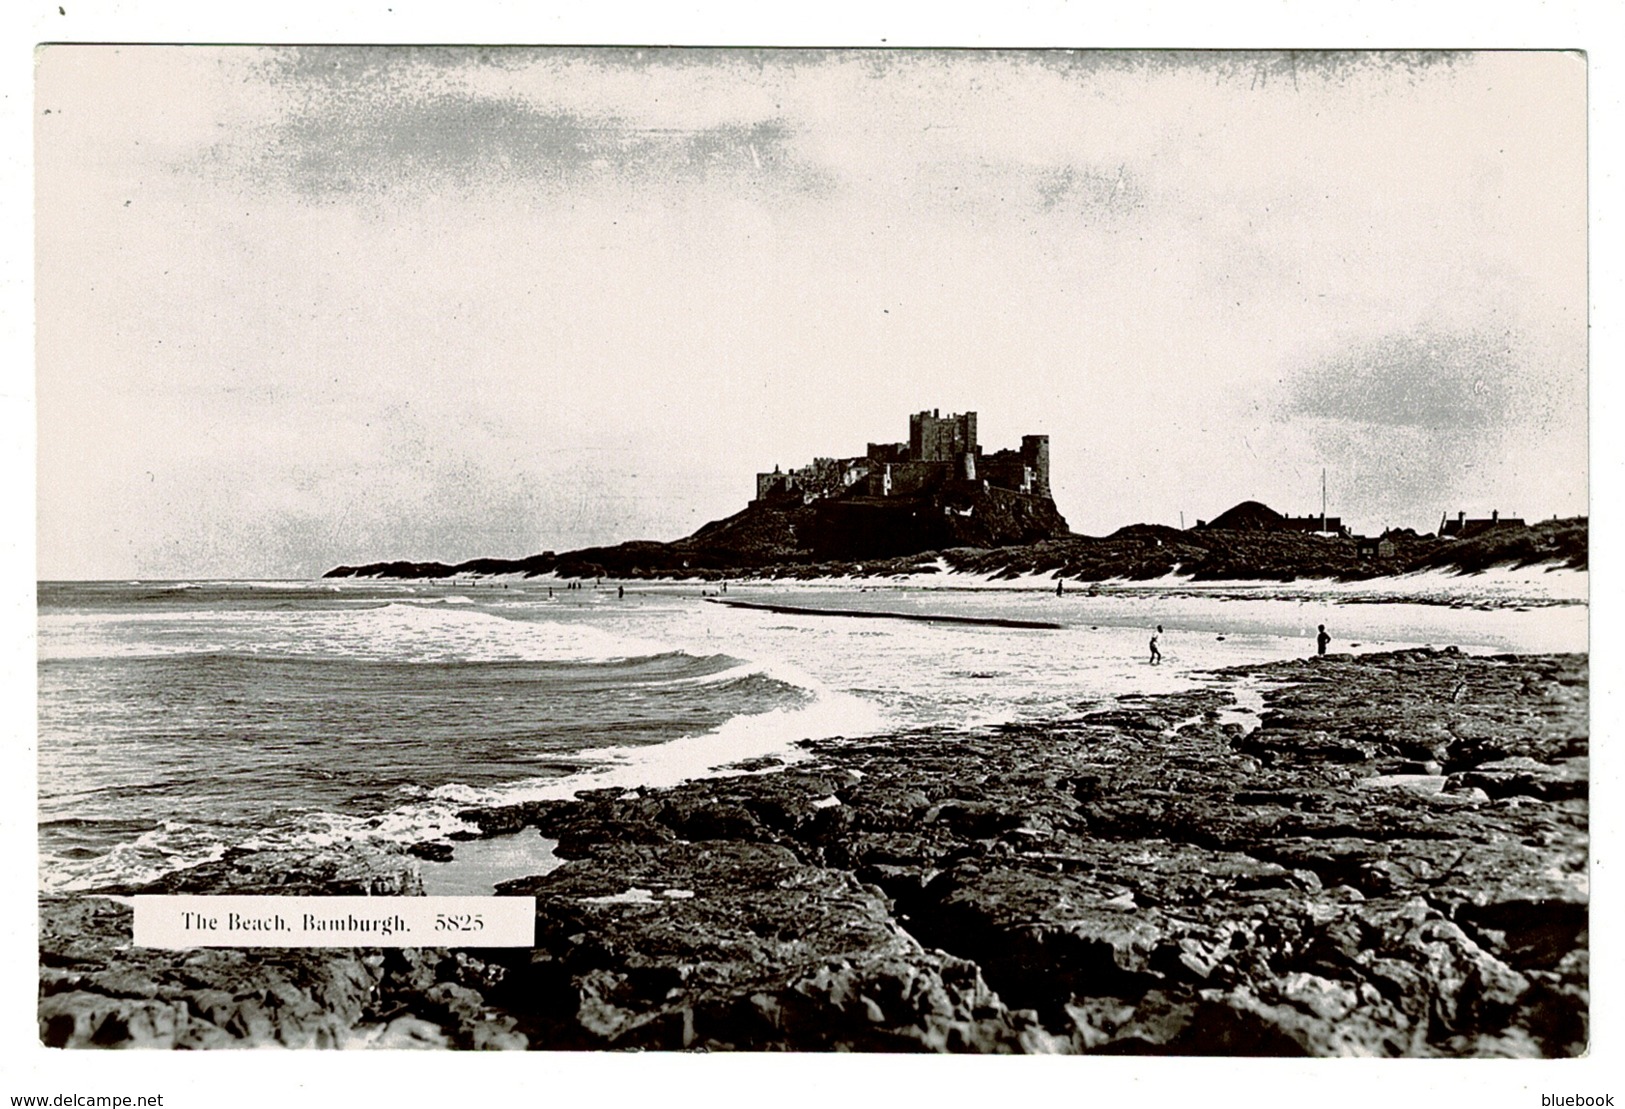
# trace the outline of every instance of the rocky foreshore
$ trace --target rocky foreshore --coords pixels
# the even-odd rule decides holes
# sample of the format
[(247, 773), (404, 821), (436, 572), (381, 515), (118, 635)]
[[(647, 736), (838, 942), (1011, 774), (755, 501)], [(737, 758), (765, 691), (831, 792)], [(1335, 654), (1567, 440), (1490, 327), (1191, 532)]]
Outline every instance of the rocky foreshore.
[[(1170, 696), (1128, 696), (1043, 724), (807, 742), (805, 759), (657, 790), (610, 791), (463, 814), (486, 837), (533, 827), (555, 840), (563, 866), (498, 888), (537, 899), (536, 946), (531, 950), (159, 951), (131, 948), (127, 907), (83, 894), (42, 901), (40, 1030), (52, 1046), (444, 1046), (465, 1048), (748, 1049), (1271, 1055), (1568, 1056), (1584, 1052), (1588, 1034), (1588, 664), (1584, 655), (1471, 657), (1449, 649), (1313, 659), (1220, 672), (1210, 689)], [(169, 876), (147, 892), (411, 893), (421, 890), (412, 856), (339, 860), (256, 852)]]

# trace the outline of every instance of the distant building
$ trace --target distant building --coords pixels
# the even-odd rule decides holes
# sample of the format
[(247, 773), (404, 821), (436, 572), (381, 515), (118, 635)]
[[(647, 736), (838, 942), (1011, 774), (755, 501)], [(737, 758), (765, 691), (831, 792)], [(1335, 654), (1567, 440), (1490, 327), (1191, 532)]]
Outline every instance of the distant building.
[(757, 500), (799, 496), (804, 503), (845, 493), (861, 483), (861, 494), (877, 498), (912, 495), (956, 483), (962, 487), (999, 488), (1035, 496), (1050, 497), (1048, 435), (1023, 435), (1020, 450), (1007, 449), (985, 455), (977, 440), (977, 413), (941, 415), (939, 409), (910, 415), (908, 442), (868, 444), (865, 456), (844, 459), (820, 458), (798, 469), (757, 474)]
[(1342, 535), (1346, 537), (1351, 534), (1350, 530), (1342, 524), (1340, 517), (1313, 515), (1306, 515), (1301, 517), (1283, 516), (1281, 526), (1283, 530)]
[(1196, 529), (1287, 531), (1313, 533), (1349, 537), (1351, 533), (1339, 517), (1318, 515), (1285, 516), (1256, 501), (1246, 501), (1235, 506), (1211, 521), (1197, 520)]
[(1392, 539), (1386, 533), (1380, 537), (1356, 537), (1357, 551), (1357, 557), (1364, 559), (1389, 559), (1395, 557), (1397, 550), (1396, 546)]
[(1466, 538), (1499, 527), (1525, 527), (1525, 521), (1520, 518), (1500, 518), (1498, 510), (1494, 510), (1489, 519), (1467, 519), (1464, 512), (1458, 512), (1457, 517), (1453, 520), (1446, 515), (1442, 517), (1438, 533), (1441, 538)]

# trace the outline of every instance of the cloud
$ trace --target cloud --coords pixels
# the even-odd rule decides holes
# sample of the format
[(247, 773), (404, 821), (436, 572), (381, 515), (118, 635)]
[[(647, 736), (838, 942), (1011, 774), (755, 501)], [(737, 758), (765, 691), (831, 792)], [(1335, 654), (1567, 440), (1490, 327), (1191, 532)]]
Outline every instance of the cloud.
[(1524, 388), (1522, 368), (1511, 337), (1480, 332), (1444, 332), (1425, 329), (1384, 336), (1312, 365), (1290, 380), (1284, 414), (1372, 425), (1376, 427), (1462, 431), (1499, 427), (1518, 420)]
[(467, 192), (502, 185), (536, 188), (580, 187), (596, 180), (663, 189), (686, 183), (719, 181), (744, 191), (818, 191), (826, 175), (797, 155), (794, 129), (785, 119), (748, 114), (692, 126), (661, 121), (656, 114), (620, 112), (611, 99), (597, 110), (550, 101), (545, 83), (508, 79), (517, 67), (554, 71), (575, 55), (538, 57), (530, 52), (306, 48), (279, 52), (250, 66), (271, 108), (270, 117), (251, 133), (213, 144), (200, 161), (204, 168), (225, 172), (244, 186), (276, 182), (307, 198), (430, 196), (448, 188)]
[(1499, 508), (1506, 513), (1536, 516), (1584, 511), (1586, 482), (1585, 377), (1530, 337), (1517, 331), (1423, 326), (1352, 345), (1342, 353), (1311, 364), (1285, 381), (1282, 399), (1274, 414), (1276, 435), (1293, 444), (1294, 456), (1314, 459), (1330, 469), (1339, 512), (1372, 525), (1434, 527), (1428, 514), (1465, 508), (1477, 513)]
[[(307, 47), (244, 52), (230, 67), (252, 93), (232, 103), (259, 103), (251, 118), (176, 167), (184, 177), (200, 171), (250, 191), (279, 186), (306, 200), (432, 197), (512, 186), (558, 193), (610, 185), (666, 196), (686, 185), (717, 184), (744, 198), (791, 193), (823, 198), (844, 190), (852, 203), (934, 208), (958, 220), (970, 205), (1063, 217), (1120, 218), (1146, 206), (1148, 191), (1140, 171), (1120, 157), (1099, 157), (1093, 123), (1108, 109), (1079, 82), (1098, 69), (1135, 84), (1143, 60), (1121, 53), (864, 51)], [(1214, 54), (1203, 65), (1240, 64)], [(967, 101), (966, 75), (980, 98)]]

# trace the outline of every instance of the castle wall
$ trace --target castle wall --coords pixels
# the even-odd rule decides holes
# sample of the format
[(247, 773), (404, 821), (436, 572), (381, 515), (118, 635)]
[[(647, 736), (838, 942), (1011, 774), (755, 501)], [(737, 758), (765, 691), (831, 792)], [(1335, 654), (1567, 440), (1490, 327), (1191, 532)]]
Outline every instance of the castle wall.
[(926, 491), (935, 487), (951, 475), (951, 467), (939, 462), (916, 462), (903, 463), (893, 469), (893, 495), (910, 495)]
[(952, 476), (953, 466), (942, 463), (910, 461), (886, 464), (871, 470), (868, 476), (867, 495), (880, 497), (893, 496), (909, 496), (933, 489)]
[(794, 472), (796, 476), (798, 488), (808, 500), (828, 496), (840, 491), (843, 487), (841, 480), (841, 466), (836, 460), (828, 458), (815, 458), (810, 465)]
[(1033, 475), (1022, 453), (1014, 450), (1002, 450), (980, 458), (978, 466), (979, 476), (991, 486), (1023, 492), (1031, 492)]

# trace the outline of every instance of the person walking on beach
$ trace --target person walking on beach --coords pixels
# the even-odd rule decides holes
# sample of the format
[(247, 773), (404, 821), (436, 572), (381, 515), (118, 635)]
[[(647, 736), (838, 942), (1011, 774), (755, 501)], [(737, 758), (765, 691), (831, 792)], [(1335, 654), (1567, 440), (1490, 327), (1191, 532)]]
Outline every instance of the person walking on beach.
[(1158, 625), (1155, 631), (1151, 637), (1149, 646), (1150, 652), (1150, 664), (1155, 665), (1160, 663), (1162, 656), (1159, 646), (1159, 639), (1163, 631), (1162, 625)]
[(1325, 656), (1331, 637), (1327, 632), (1324, 624), (1318, 625), (1317, 645), (1318, 649), (1317, 654), (1320, 656)]

